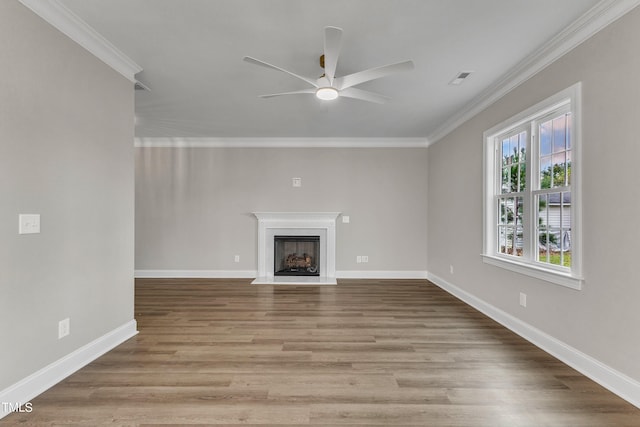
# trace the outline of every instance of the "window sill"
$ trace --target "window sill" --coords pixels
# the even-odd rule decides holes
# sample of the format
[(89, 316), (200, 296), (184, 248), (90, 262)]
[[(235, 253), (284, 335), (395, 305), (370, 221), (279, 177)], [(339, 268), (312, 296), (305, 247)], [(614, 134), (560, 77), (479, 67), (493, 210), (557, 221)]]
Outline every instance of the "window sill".
[(583, 278), (572, 276), (572, 275), (550, 269), (546, 269), (528, 264), (516, 262), (495, 256), (483, 254), (483, 262), (492, 265), (532, 277), (566, 287), (576, 290), (581, 290), (582, 288)]

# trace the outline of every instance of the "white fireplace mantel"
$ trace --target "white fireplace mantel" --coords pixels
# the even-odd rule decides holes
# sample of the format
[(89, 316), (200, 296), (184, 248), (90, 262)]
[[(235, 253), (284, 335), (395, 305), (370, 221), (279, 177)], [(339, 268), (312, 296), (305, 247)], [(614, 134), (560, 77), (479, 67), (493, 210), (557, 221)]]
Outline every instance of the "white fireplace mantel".
[[(251, 283), (258, 284), (336, 284), (336, 220), (340, 213), (336, 212), (253, 212), (258, 220), (258, 277)], [(273, 265), (274, 235), (318, 235), (320, 239), (320, 277), (280, 277), (274, 278)]]

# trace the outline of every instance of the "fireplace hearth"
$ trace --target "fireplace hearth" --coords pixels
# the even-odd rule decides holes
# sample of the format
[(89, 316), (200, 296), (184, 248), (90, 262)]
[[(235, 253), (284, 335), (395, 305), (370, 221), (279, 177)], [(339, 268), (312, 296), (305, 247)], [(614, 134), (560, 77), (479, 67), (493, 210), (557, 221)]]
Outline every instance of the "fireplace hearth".
[(320, 236), (284, 236), (276, 235), (274, 238), (274, 276), (320, 276), (319, 266), (320, 248)]

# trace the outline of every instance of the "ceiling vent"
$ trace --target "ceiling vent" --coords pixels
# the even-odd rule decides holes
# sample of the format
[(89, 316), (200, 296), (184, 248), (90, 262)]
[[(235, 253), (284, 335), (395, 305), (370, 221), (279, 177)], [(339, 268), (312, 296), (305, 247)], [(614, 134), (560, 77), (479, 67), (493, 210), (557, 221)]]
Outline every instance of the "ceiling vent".
[(472, 71), (462, 71), (464, 72), (459, 72), (449, 83), (449, 85), (461, 85), (465, 79), (469, 77), (472, 73)]

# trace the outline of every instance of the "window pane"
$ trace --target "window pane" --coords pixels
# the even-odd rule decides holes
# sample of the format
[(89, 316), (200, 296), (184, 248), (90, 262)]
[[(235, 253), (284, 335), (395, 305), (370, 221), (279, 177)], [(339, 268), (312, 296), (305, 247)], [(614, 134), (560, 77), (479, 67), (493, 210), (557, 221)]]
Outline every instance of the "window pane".
[(516, 227), (515, 232), (515, 236), (514, 245), (515, 251), (513, 254), (517, 256), (522, 256), (523, 254), (524, 238), (524, 234), (523, 227)]
[(561, 115), (563, 116), (553, 119), (553, 152), (555, 153), (566, 150), (566, 115)]
[(539, 129), (540, 158), (539, 162), (540, 166), (540, 189), (544, 189), (570, 185), (571, 162), (570, 141), (570, 131), (571, 115), (566, 113), (540, 124)]
[(551, 154), (551, 137), (552, 133), (551, 124), (551, 120), (541, 124), (539, 128), (540, 142), (540, 155), (543, 156)]
[(516, 238), (515, 227), (505, 227), (505, 242), (504, 253), (510, 255), (516, 255), (515, 249), (516, 241), (515, 243)]
[(503, 254), (506, 253), (506, 228), (503, 226), (499, 226), (498, 229), (498, 252)]
[(514, 228), (512, 227), (507, 227), (506, 246), (506, 253), (510, 255), (514, 254)]
[(536, 202), (539, 208), (537, 216), (538, 238), (538, 261), (567, 267), (571, 266), (571, 192), (558, 192), (540, 195), (536, 197)]
[(501, 191), (502, 194), (505, 194), (511, 192), (510, 173), (510, 167), (503, 167), (502, 170)]
[(498, 252), (505, 255), (522, 256), (523, 252), (523, 227), (503, 226), (498, 226)]
[(519, 162), (524, 163), (526, 160), (526, 139), (527, 135), (526, 132), (522, 132), (518, 135), (519, 139), (519, 151), (518, 149), (519, 156)]
[(515, 211), (516, 215), (515, 216), (515, 223), (521, 225), (522, 225), (523, 221), (524, 207), (523, 199), (522, 197), (518, 197), (514, 199), (516, 206)]
[(526, 170), (524, 166), (526, 161), (526, 152), (527, 132), (522, 132), (501, 140), (500, 149), (501, 166), (500, 189), (501, 194), (524, 191), (526, 184)]
[(548, 262), (548, 258), (550, 250), (548, 228), (548, 194), (544, 194), (536, 197), (536, 203), (538, 207), (538, 211), (536, 217), (536, 221), (538, 232), (538, 261), (543, 262)]
[(497, 201), (500, 214), (497, 226), (497, 239), (498, 243), (497, 252), (506, 255), (522, 256), (523, 252), (524, 233), (522, 220), (524, 212), (523, 208), (524, 204), (524, 197), (500, 197)]
[(519, 146), (519, 139), (518, 135), (513, 135), (510, 139), (510, 154), (512, 157), (512, 162), (518, 162)]
[(498, 221), (498, 225), (503, 225), (507, 223), (506, 217), (507, 219), (506, 210), (506, 206), (505, 199), (499, 199), (498, 202), (498, 207), (500, 214)]
[(515, 218), (515, 213), (514, 198), (510, 198), (506, 199), (506, 223), (511, 225), (514, 224)]
[(559, 264), (567, 267), (571, 267), (571, 253), (572, 247), (571, 234), (572, 224), (571, 217), (572, 219), (571, 208), (571, 192), (563, 192), (561, 195), (561, 202), (560, 209), (561, 221), (558, 239), (561, 252), (561, 258)]
[(509, 139), (505, 139), (504, 141), (503, 139), (502, 145), (501, 156), (503, 165), (507, 165), (510, 164), (510, 156)]
[(569, 112), (566, 115), (566, 123), (567, 133), (566, 142), (566, 146), (568, 150), (571, 149), (571, 134), (570, 129), (571, 131), (572, 116)]
[(562, 250), (560, 264), (565, 267), (571, 267), (572, 265), (571, 239), (571, 230), (562, 230), (561, 236), (563, 249)]
[(551, 188), (552, 176), (552, 167), (551, 156), (540, 157), (540, 188), (543, 189)]
[(552, 157), (553, 167), (553, 187), (564, 186), (565, 184), (565, 152), (555, 153)]

